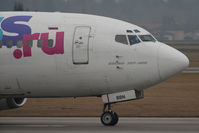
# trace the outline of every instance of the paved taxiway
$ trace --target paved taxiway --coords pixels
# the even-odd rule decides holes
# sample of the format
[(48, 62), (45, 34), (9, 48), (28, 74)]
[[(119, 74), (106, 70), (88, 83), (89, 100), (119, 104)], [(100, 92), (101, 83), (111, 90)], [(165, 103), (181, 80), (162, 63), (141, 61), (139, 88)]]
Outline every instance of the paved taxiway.
[(199, 118), (120, 118), (119, 124), (117, 126), (113, 127), (106, 127), (102, 126), (99, 120), (99, 118), (86, 118), (80, 117), (82, 118), (74, 117), (76, 118), (70, 117), (59, 117), (61, 118), (55, 117), (4, 117), (0, 117), (0, 133), (64, 133), (68, 132), (73, 133), (73, 132), (78, 133), (88, 133), (99, 132), (99, 133), (103, 132), (116, 133), (120, 132), (129, 133), (185, 133), (198, 133), (199, 131)]
[(182, 72), (186, 73), (199, 73), (199, 67), (189, 67), (191, 68), (188, 68)]

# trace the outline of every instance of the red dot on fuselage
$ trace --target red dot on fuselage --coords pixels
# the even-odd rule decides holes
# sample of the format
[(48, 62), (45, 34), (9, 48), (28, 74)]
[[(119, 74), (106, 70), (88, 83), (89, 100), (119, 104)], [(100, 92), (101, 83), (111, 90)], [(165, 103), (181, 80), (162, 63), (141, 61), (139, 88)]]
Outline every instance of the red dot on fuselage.
[(13, 52), (13, 56), (17, 59), (20, 59), (22, 56), (22, 51), (18, 49), (17, 49)]

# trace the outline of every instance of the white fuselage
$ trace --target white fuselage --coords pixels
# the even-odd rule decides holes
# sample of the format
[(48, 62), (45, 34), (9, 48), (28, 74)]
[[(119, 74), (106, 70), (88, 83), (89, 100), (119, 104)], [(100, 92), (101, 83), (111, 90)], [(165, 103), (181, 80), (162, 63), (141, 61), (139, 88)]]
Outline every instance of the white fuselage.
[[(31, 55), (24, 55), (24, 48), (18, 48), (13, 45), (11, 49), (3, 45), (0, 49), (0, 97), (22, 96), (25, 97), (71, 97), (94, 96), (99, 96), (106, 94), (131, 90), (140, 90), (145, 89), (161, 82), (180, 72), (188, 66), (188, 59), (178, 51), (164, 44), (157, 41), (153, 42), (145, 42), (140, 39), (140, 43), (133, 45), (126, 45), (115, 41), (115, 35), (150, 35), (150, 33), (143, 29), (135, 25), (125, 22), (113, 19), (90, 15), (56, 13), (32, 13), (0, 12), (0, 18), (2, 16), (1, 27), (5, 26), (6, 20), (4, 19), (14, 16), (31, 16), (31, 19), (27, 22), (18, 21), (13, 24), (23, 24), (29, 26), (31, 29), (31, 35), (35, 34), (35, 38), (31, 50)], [(57, 33), (62, 33), (63, 45), (64, 52), (50, 54), (51, 50), (46, 54), (42, 49), (37, 47), (38, 41), (47, 34), (44, 33), (48, 33), (50, 39), (54, 39), (54, 46), (59, 37), (55, 37)], [(2, 28), (2, 35), (13, 36), (18, 36), (17, 32), (9, 32), (6, 28)], [(14, 52), (17, 48), (22, 51), (23, 55), (18, 59), (14, 56)], [(139, 30), (141, 32), (134, 32), (135, 30)], [(132, 32), (127, 32), (127, 30), (132, 30)]]

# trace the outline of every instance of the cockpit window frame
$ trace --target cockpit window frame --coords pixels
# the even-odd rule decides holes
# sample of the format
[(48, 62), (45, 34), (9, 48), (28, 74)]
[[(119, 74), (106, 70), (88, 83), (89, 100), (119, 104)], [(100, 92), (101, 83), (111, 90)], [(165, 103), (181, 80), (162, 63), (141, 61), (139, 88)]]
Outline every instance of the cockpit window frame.
[[(126, 34), (118, 34), (116, 35), (115, 36), (115, 42), (126, 45), (129, 45), (129, 42)], [(120, 39), (122, 38), (120, 37), (125, 37), (125, 39), (123, 38), (125, 40)], [(118, 39), (118, 37), (119, 37), (119, 38)]]
[[(132, 35), (127, 35), (128, 41), (130, 46), (131, 46), (141, 43), (141, 42), (140, 38), (136, 35), (134, 34), (130, 34)], [(130, 39), (131, 36), (136, 37), (137, 41), (136, 39), (136, 42), (132, 43)]]
[[(153, 35), (149, 34), (142, 34), (138, 35), (138, 36), (142, 42), (154, 42), (154, 43), (158, 41), (156, 39)], [(150, 36), (152, 40), (146, 40), (141, 37), (145, 37), (143, 36), (147, 37), (145, 36)]]

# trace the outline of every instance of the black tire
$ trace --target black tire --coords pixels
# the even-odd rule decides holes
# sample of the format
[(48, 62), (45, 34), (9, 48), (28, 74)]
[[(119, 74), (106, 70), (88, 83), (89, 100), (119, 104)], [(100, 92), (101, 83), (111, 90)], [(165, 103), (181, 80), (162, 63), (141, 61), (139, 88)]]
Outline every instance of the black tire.
[(112, 126), (113, 119), (114, 117), (112, 113), (113, 112), (104, 112), (101, 116), (101, 121), (103, 125), (108, 126)]
[(109, 112), (104, 112), (101, 116), (101, 121), (103, 125), (108, 126), (113, 126), (117, 124), (118, 122), (118, 116), (115, 112), (107, 111)]
[(119, 119), (118, 115), (116, 114), (118, 113), (113, 112), (112, 113), (114, 117), (112, 122), (112, 126), (114, 126), (118, 123)]

